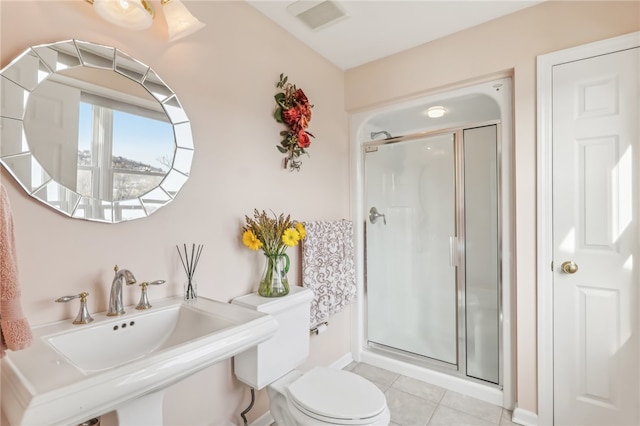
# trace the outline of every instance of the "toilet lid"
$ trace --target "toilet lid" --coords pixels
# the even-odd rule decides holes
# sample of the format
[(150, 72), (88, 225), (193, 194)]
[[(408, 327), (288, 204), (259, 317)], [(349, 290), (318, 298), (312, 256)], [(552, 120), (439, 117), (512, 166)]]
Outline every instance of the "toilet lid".
[(341, 420), (351, 424), (353, 420), (373, 418), (383, 412), (386, 406), (386, 398), (379, 388), (362, 377), (350, 372), (324, 367), (315, 367), (287, 387), (293, 404), (307, 414), (316, 418)]

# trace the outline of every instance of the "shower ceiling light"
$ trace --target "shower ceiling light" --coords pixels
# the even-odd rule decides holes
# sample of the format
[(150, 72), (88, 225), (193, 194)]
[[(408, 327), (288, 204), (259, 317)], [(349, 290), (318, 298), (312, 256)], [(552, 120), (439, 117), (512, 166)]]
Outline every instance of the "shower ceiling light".
[[(92, 5), (94, 9), (99, 16), (112, 24), (134, 30), (142, 30), (150, 27), (155, 16), (155, 12), (149, 0), (85, 0)], [(203, 28), (205, 24), (201, 22), (192, 15), (180, 0), (160, 0), (162, 5), (168, 29), (168, 42), (174, 41), (191, 34)]]
[(430, 108), (426, 111), (426, 115), (431, 118), (438, 118), (442, 117), (446, 113), (446, 109), (442, 106), (434, 106)]

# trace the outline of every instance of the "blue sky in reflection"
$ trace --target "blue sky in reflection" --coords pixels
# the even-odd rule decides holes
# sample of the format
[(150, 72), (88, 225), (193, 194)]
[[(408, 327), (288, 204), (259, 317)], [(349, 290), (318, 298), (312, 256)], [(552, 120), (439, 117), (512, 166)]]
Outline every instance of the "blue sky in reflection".
[[(112, 155), (122, 157), (150, 165), (168, 171), (170, 167), (159, 160), (164, 157), (172, 161), (175, 147), (173, 129), (170, 123), (120, 111), (114, 109), (114, 123)], [(92, 130), (92, 105), (82, 102), (80, 106), (79, 136), (78, 151), (91, 150)]]

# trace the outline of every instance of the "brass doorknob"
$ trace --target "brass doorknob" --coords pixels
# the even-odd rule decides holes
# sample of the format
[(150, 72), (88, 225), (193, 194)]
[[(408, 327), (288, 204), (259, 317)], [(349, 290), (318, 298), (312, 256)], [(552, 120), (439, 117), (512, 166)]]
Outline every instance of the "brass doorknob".
[(568, 274), (573, 274), (578, 271), (578, 266), (575, 262), (571, 261), (566, 261), (561, 264), (561, 267), (562, 271)]

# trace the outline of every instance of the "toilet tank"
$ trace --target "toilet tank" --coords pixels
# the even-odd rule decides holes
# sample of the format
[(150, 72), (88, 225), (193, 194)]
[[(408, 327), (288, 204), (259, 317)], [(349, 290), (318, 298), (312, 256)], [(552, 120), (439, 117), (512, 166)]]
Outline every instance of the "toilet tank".
[(281, 297), (269, 298), (260, 296), (254, 293), (233, 299), (231, 303), (272, 315), (278, 323), (278, 328), (275, 334), (268, 340), (234, 357), (234, 371), (238, 379), (256, 389), (261, 389), (298, 367), (308, 357), (309, 349), (310, 303), (313, 298), (313, 293), (310, 289), (296, 286), (292, 286), (288, 295)]

